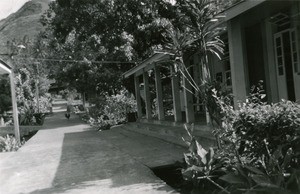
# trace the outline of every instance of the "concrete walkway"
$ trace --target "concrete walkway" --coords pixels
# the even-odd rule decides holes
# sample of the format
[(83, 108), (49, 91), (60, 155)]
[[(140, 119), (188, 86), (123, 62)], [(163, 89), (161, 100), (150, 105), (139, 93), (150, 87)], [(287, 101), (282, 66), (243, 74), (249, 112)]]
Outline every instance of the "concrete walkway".
[(70, 120), (65, 119), (63, 112), (58, 112), (46, 119), (44, 127), (19, 150), (9, 156), (0, 158), (0, 194), (28, 193), (68, 193), (72, 194), (83, 193), (175, 193), (175, 191), (152, 173), (149, 167), (154, 167), (171, 163), (181, 159), (184, 149), (155, 138), (124, 130), (121, 126), (108, 131), (98, 132), (92, 129), (87, 125), (82, 123), (76, 115), (72, 115)]

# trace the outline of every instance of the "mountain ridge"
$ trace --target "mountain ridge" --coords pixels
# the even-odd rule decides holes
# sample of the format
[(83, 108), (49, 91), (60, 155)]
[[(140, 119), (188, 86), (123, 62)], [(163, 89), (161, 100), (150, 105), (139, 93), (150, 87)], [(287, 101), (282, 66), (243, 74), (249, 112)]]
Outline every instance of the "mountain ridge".
[(0, 21), (0, 53), (5, 53), (6, 49), (6, 45), (8, 41), (17, 40), (22, 40), (25, 36), (29, 38), (29, 40), (33, 40), (37, 36), (40, 31), (44, 30), (44, 28), (40, 22), (41, 15), (49, 8), (48, 4), (53, 0), (32, 0), (27, 2), (16, 12), (11, 14), (7, 17), (1, 20)]

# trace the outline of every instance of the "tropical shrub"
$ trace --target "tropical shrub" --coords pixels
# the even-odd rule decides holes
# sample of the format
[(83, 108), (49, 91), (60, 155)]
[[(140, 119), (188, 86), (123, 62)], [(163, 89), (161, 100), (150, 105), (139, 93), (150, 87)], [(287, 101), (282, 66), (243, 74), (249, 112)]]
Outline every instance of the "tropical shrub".
[(24, 101), (24, 102), (23, 106), (19, 107), (19, 121), (20, 125), (43, 125), (46, 114), (42, 112), (39, 113), (34, 110), (34, 108), (36, 108), (36, 106), (34, 106), (32, 102), (28, 101)]
[(191, 182), (193, 186), (193, 192), (205, 193), (205, 192), (209, 193), (212, 191), (207, 189), (210, 187), (214, 188), (215, 185), (219, 190), (227, 191), (218, 183), (217, 183), (220, 176), (225, 174), (226, 166), (228, 166), (229, 161), (227, 157), (221, 158), (216, 155), (213, 148), (211, 148), (207, 151), (201, 146), (193, 134), (194, 127), (192, 124), (189, 128), (186, 124), (185, 127), (189, 139), (183, 139), (186, 144), (187, 144), (188, 148), (188, 152), (184, 154), (184, 160), (186, 164), (185, 168), (182, 169), (182, 173), (183, 177), (186, 181)]
[(37, 103), (36, 99), (33, 100), (33, 104), (35, 111), (35, 112), (46, 113), (50, 112), (50, 108), (52, 107), (51, 98), (51, 94), (47, 93), (43, 96), (40, 96), (39, 99), (39, 110), (37, 107)]
[(125, 117), (123, 116), (127, 113), (132, 113), (137, 111), (137, 105), (133, 95), (129, 93), (129, 92), (125, 90), (121, 90), (119, 94), (109, 96), (106, 98), (106, 102), (107, 104), (104, 110), (106, 113), (114, 113), (114, 115), (118, 114), (120, 114), (115, 117)]
[(122, 91), (118, 94), (104, 97), (101, 98), (97, 104), (96, 108), (92, 108), (89, 110), (90, 120), (89, 118), (89, 123), (93, 126), (97, 127), (99, 130), (108, 129), (112, 126), (123, 123), (127, 122), (127, 113), (132, 113), (136, 112), (137, 108), (136, 102), (133, 96), (129, 94), (127, 90), (120, 90)]
[(269, 105), (264, 103), (259, 105), (256, 103), (248, 102), (241, 104), (237, 112), (237, 116), (235, 119), (233, 126), (238, 139), (240, 141), (239, 150), (240, 153), (244, 153), (254, 158), (260, 157), (263, 155), (267, 155), (267, 151), (263, 142), (265, 141), (271, 153), (275, 152), (279, 145), (286, 151), (290, 148), (300, 151), (300, 107), (299, 105), (289, 101), (282, 100), (281, 102)]
[(88, 121), (90, 124), (90, 125), (95, 127), (99, 130), (106, 130), (110, 129), (110, 127), (118, 124), (118, 121), (116, 120), (110, 119), (107, 117), (103, 115), (100, 116), (96, 119), (95, 119), (91, 117)]
[(271, 153), (275, 152), (280, 145), (284, 152), (291, 148), (299, 153), (300, 138), (300, 105), (289, 101), (283, 100), (277, 103), (269, 104), (263, 101), (266, 96), (262, 87), (262, 82), (256, 87), (252, 87), (250, 95), (244, 103), (240, 103), (235, 111), (232, 106), (225, 102), (223, 98), (218, 97), (215, 90), (213, 96), (216, 100), (216, 102), (219, 106), (222, 117), (221, 120), (221, 125), (215, 129), (215, 133), (224, 141), (224, 145), (231, 141), (231, 145), (235, 145), (235, 149), (241, 155), (249, 157), (254, 162), (261, 157), (268, 154), (268, 153), (263, 142), (266, 142)]
[[(226, 174), (219, 178), (229, 184), (226, 188), (231, 193), (268, 193), (272, 194), (291, 193), (300, 193), (300, 186), (299, 182), (300, 176), (300, 172), (299, 167), (296, 169), (290, 169), (293, 153), (291, 148), (285, 153), (283, 154), (281, 147), (273, 153), (269, 152), (267, 156), (265, 156), (263, 160), (260, 160), (264, 163), (262, 167), (244, 163), (238, 163), (229, 167), (232, 167), (228, 169)], [(262, 143), (266, 146), (266, 150), (268, 150), (266, 142)], [(283, 158), (282, 162), (279, 162), (279, 158)]]
[(14, 136), (8, 135), (7, 135), (4, 137), (0, 136), (0, 152), (6, 152), (17, 151), (25, 142), (25, 140), (21, 141), (20, 143), (16, 140)]
[(228, 142), (223, 144), (223, 148), (227, 148), (227, 156), (230, 152), (235, 154), (236, 162), (229, 171), (227, 175), (220, 178), (231, 184), (231, 191), (239, 191), (243, 190), (248, 192), (265, 193), (289, 193), (293, 192), (300, 193), (300, 173), (299, 168), (300, 162), (300, 108), (299, 104), (283, 100), (277, 103), (268, 104), (264, 102), (265, 96), (261, 82), (258, 86), (251, 89), (251, 93), (246, 102), (239, 104), (238, 109), (233, 111), (232, 107), (227, 106), (223, 103), (224, 116), (223, 119), (223, 129), (224, 139)]
[(45, 113), (34, 113), (33, 115), (35, 119), (35, 124), (39, 125), (43, 125), (44, 123), (45, 115), (46, 117)]
[(19, 121), (20, 125), (32, 125), (34, 122), (34, 108), (30, 102), (25, 100), (24, 100), (23, 104), (24, 105), (19, 108), (20, 113), (19, 116)]
[[(217, 111), (213, 112), (214, 118), (214, 134), (218, 137), (219, 145), (214, 154), (216, 163), (222, 167), (222, 173), (218, 174), (218, 180), (213, 180), (219, 185), (213, 184), (218, 188), (222, 187), (223, 192), (230, 193), (300, 193), (300, 168), (299, 170), (300, 162), (300, 108), (299, 104), (283, 100), (277, 103), (268, 104), (264, 100), (266, 96), (262, 88), (262, 82), (256, 87), (252, 87), (250, 95), (245, 102), (239, 104), (238, 109), (234, 109), (228, 97), (224, 96), (218, 91), (212, 87), (207, 87), (211, 95), (210, 99), (215, 107)], [(201, 170), (202, 175), (210, 171), (203, 171), (203, 164), (198, 162), (192, 164), (197, 167), (191, 168), (193, 173), (191, 177), (193, 181), (199, 181), (199, 176), (194, 172)], [(206, 155), (204, 151), (197, 151), (198, 154), (190, 154), (189, 156), (197, 155), (195, 157), (185, 158), (188, 168), (191, 163), (191, 158), (201, 159)], [(197, 150), (202, 150), (200, 146), (195, 143)], [(223, 160), (217, 160), (218, 157)]]

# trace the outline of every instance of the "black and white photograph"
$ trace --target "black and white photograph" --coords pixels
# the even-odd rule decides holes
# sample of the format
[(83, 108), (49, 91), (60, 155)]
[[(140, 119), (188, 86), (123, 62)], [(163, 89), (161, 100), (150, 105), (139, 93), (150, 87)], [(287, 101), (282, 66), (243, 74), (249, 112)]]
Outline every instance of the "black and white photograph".
[(300, 194), (300, 0), (0, 0), (0, 194), (205, 194)]

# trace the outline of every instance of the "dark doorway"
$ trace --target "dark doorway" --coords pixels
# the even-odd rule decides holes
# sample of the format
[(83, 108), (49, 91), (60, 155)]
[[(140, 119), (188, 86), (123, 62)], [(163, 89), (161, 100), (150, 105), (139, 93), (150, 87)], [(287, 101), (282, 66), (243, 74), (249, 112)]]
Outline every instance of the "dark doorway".
[(264, 89), (266, 89), (266, 85), (264, 62), (263, 54), (262, 35), (261, 27), (260, 22), (249, 27), (245, 28), (245, 36), (246, 44), (247, 60), (248, 66), (249, 80), (249, 84), (251, 88), (253, 85), (257, 85), (260, 80), (263, 80), (264, 85)]
[(283, 43), (284, 62), (285, 66), (286, 76), (287, 90), (288, 96), (288, 100), (295, 101), (295, 95), (294, 81), (293, 72), (292, 61), (291, 50), (290, 31), (287, 31), (282, 33)]

